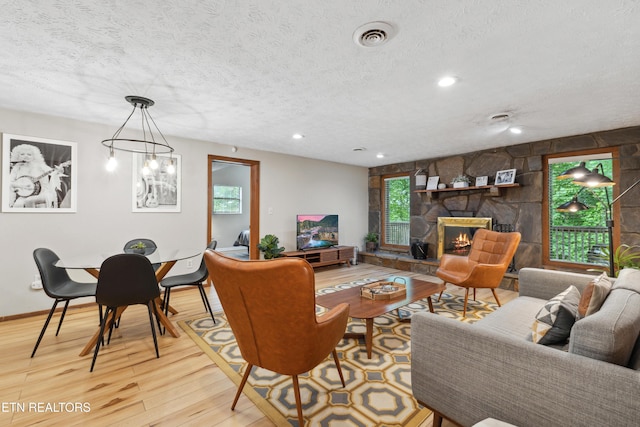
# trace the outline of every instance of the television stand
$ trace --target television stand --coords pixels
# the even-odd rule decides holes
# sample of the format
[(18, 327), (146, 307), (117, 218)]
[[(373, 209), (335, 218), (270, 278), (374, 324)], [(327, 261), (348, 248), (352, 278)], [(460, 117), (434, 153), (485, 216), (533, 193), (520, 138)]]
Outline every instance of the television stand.
[(321, 249), (309, 249), (298, 251), (283, 252), (282, 255), (288, 257), (295, 257), (307, 260), (314, 268), (317, 267), (344, 263), (350, 266), (350, 261), (354, 256), (354, 246), (333, 246), (333, 247)]

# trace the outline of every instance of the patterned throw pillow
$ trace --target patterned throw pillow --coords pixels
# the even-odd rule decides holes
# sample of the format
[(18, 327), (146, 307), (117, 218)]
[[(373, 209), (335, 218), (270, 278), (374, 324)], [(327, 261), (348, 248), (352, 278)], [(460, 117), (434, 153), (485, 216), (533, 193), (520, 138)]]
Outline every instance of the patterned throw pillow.
[(612, 285), (606, 273), (603, 273), (592, 280), (584, 290), (579, 302), (576, 320), (579, 320), (598, 311), (611, 290)]
[(571, 286), (550, 300), (545, 305), (538, 313), (532, 327), (532, 342), (546, 345), (565, 342), (570, 334), (571, 329), (574, 323), (580, 298), (580, 293), (575, 286)]

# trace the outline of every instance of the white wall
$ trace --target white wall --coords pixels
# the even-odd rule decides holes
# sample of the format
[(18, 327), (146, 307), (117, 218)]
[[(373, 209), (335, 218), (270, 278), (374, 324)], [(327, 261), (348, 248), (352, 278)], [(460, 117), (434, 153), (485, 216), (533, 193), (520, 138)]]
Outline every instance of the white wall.
[[(113, 127), (9, 110), (0, 109), (0, 132), (78, 142), (78, 163), (73, 172), (78, 174), (78, 213), (0, 213), (0, 290), (3, 296), (0, 300), (0, 317), (49, 309), (53, 302), (41, 291), (31, 290), (30, 285), (37, 270), (31, 254), (36, 247), (47, 247), (55, 251), (61, 258), (77, 256), (86, 252), (119, 253), (126, 241), (138, 237), (150, 237), (161, 247), (205, 247), (207, 238), (207, 179), (209, 154), (261, 161), (260, 206), (260, 235), (276, 234), (287, 250), (295, 249), (295, 214), (300, 213), (336, 213), (340, 215), (340, 244), (360, 246), (367, 229), (368, 193), (368, 169), (241, 148), (233, 154), (229, 145), (169, 137), (171, 144), (182, 157), (182, 213), (131, 213), (131, 154), (119, 152), (119, 166), (116, 173), (107, 173), (104, 166), (108, 152), (99, 142), (112, 135), (122, 118), (114, 117)], [(185, 262), (179, 262), (170, 274), (188, 272)], [(92, 280), (88, 274), (75, 272), (73, 277), (84, 280)]]

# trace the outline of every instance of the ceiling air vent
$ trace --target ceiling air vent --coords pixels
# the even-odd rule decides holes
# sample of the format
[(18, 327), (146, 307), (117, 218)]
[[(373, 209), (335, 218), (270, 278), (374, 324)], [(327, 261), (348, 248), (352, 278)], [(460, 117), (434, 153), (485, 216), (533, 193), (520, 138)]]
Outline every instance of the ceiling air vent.
[(370, 22), (359, 27), (354, 33), (353, 38), (355, 43), (364, 47), (375, 47), (383, 45), (395, 35), (395, 28), (387, 22)]

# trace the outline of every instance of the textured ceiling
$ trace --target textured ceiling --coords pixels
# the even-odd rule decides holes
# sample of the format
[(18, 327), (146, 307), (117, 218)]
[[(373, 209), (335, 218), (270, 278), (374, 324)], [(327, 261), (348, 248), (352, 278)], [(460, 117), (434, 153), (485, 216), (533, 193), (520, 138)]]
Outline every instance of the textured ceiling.
[[(607, 0), (521, 1), (505, 0), (325, 0), (321, 1), (281, 0), (196, 1), (192, 0), (52, 0), (46, 1), (0, 0), (0, 107), (97, 122), (118, 127), (131, 111), (123, 96), (140, 95), (157, 101), (149, 110), (164, 134), (226, 144), (245, 147), (370, 167), (378, 165), (442, 156), (526, 142), (640, 124), (640, 1)], [(353, 43), (355, 28), (372, 21), (389, 21), (398, 33), (383, 46), (366, 48)], [(460, 82), (449, 88), (438, 87), (437, 80), (448, 73), (457, 76)], [(522, 126), (524, 133), (515, 136), (506, 130), (509, 124)], [(490, 120), (490, 115), (509, 112), (510, 120)], [(290, 138), (296, 132), (306, 135), (301, 141)]]

